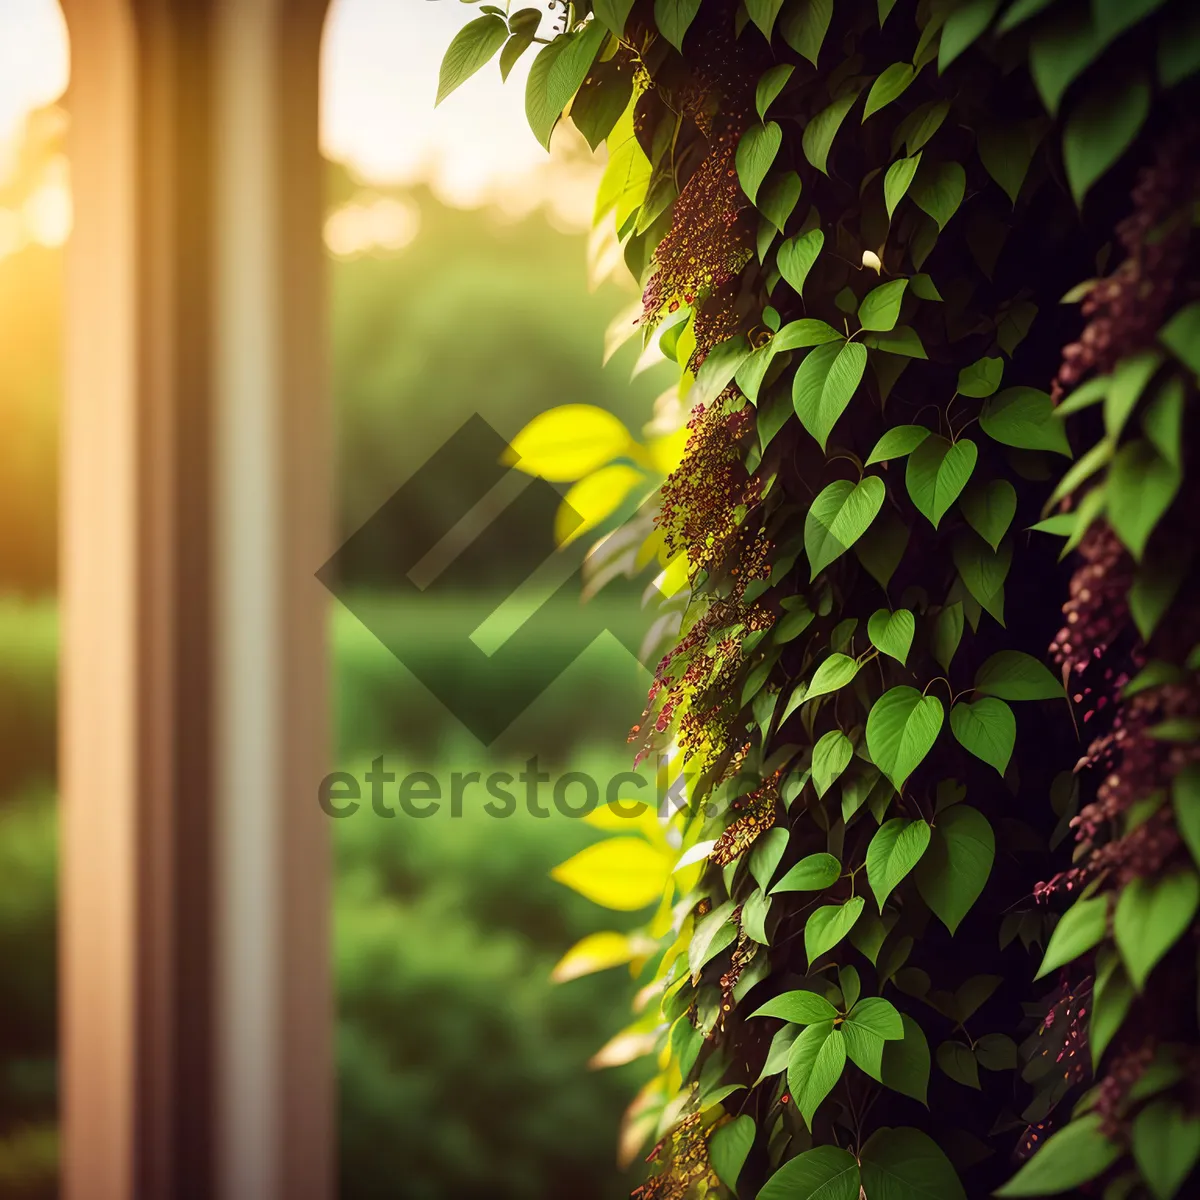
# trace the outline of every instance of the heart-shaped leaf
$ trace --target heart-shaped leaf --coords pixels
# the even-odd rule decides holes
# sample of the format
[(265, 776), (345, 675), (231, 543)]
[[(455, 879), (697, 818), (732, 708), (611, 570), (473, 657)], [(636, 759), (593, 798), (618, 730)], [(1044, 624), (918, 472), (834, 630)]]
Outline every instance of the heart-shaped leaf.
[(848, 737), (839, 730), (831, 730), (820, 738), (812, 750), (812, 781), (818, 797), (822, 797), (828, 789), (847, 767), (853, 754), (853, 745)]
[(906, 1127), (884, 1127), (877, 1130), (860, 1149), (862, 1190), (872, 1200), (948, 1200), (966, 1200), (966, 1196), (950, 1161), (936, 1143), (927, 1135), (915, 1129)]
[(847, 480), (838, 480), (824, 488), (811, 505), (805, 519), (805, 548), (811, 571), (810, 578), (814, 580), (818, 573), (846, 552), (867, 530), (882, 506), (887, 490), (879, 476), (866, 476), (857, 485)]
[(987, 881), (994, 858), (995, 844), (993, 832), (987, 820), (975, 809), (963, 804), (958, 804), (943, 811), (938, 817), (929, 848), (915, 871), (915, 878), (919, 892), (934, 913), (953, 934), (982, 891)]
[(861, 913), (865, 903), (863, 896), (855, 896), (840, 905), (826, 905), (815, 910), (809, 917), (805, 926), (805, 945), (809, 967), (822, 954), (831, 949), (846, 937)]
[(984, 697), (972, 704), (959, 702), (951, 709), (950, 724), (953, 735), (969, 752), (995, 768), (1002, 777), (1007, 767), (1015, 743), (1016, 723), (1012, 710), (1003, 701), (989, 697)]
[(921, 155), (918, 153), (913, 156), (900, 159), (890, 165), (885, 176), (884, 184), (885, 206), (890, 221), (899, 202), (907, 192), (919, 167)]
[[(758, 1193), (757, 1200), (859, 1200), (861, 1190), (859, 1166), (853, 1155), (832, 1145), (821, 1145), (800, 1154), (784, 1163)], [(798, 11), (806, 11), (803, 4)]]
[(1120, 894), (1113, 920), (1114, 937), (1135, 987), (1141, 990), (1150, 972), (1189, 926), (1200, 904), (1200, 879), (1191, 868), (1151, 878), (1140, 877), (1125, 885)]
[(844, 1038), (840, 1030), (833, 1027), (832, 1020), (807, 1027), (794, 1042), (790, 1054), (787, 1075), (789, 1088), (799, 1111), (810, 1128), (816, 1110), (838, 1081), (845, 1066), (846, 1056)]
[(813, 117), (805, 124), (802, 136), (802, 148), (806, 158), (818, 170), (827, 175), (827, 158), (835, 136), (846, 115), (857, 99), (858, 91), (852, 91), (840, 97)]
[(976, 445), (970, 439), (961, 439), (954, 444), (937, 434), (925, 439), (909, 456), (906, 472), (906, 486), (915, 506), (936, 528), (947, 511), (964, 489), (974, 469), (978, 454)]
[(985, 661), (977, 671), (974, 682), (976, 691), (1010, 701), (1052, 699), (1063, 698), (1064, 687), (1039, 660), (1024, 652), (1008, 650), (998, 652)]
[(903, 608), (891, 614), (885, 609), (881, 609), (872, 615), (868, 622), (868, 636), (872, 644), (883, 653), (888, 655), (905, 665), (915, 632), (915, 618), (909, 610)]
[(841, 873), (841, 864), (835, 856), (824, 852), (820, 852), (805, 857), (786, 872), (784, 876), (771, 890), (772, 894), (783, 892), (804, 891), (819, 891), (829, 887), (837, 880)]
[(794, 70), (793, 64), (780, 63), (768, 69), (760, 79), (756, 89), (756, 106), (760, 119), (765, 119), (767, 110), (785, 86)]
[(889, 820), (882, 825), (871, 840), (866, 853), (866, 877), (882, 914), (884, 903), (893, 890), (918, 863), (928, 847), (931, 835), (930, 826), (923, 820), (896, 817)]
[(1053, 404), (1048, 394), (1030, 387), (1013, 387), (988, 398), (985, 402), (980, 417), (981, 428), (994, 440), (1002, 444), (1023, 449), (1051, 451), (1069, 457), (1071, 453), (1063, 421), (1054, 414)]
[(975, 480), (965, 490), (959, 500), (960, 507), (968, 523), (995, 551), (1011, 524), (1016, 512), (1017, 500), (1015, 488), (1006, 480), (992, 480), (985, 485)]
[(786, 240), (780, 245), (776, 255), (776, 264), (783, 278), (797, 293), (801, 295), (807, 275), (823, 247), (824, 235), (820, 229), (813, 229), (805, 233)]
[(858, 317), (863, 330), (883, 332), (891, 331), (895, 327), (908, 280), (898, 279), (878, 286), (866, 295), (859, 306)]
[(913, 65), (907, 62), (897, 62), (887, 68), (877, 76), (868, 94), (864, 110), (863, 121), (884, 106), (899, 97), (911, 84), (915, 76)]
[(907, 778), (926, 756), (935, 742), (944, 718), (942, 703), (935, 697), (922, 695), (914, 688), (903, 685), (891, 689), (877, 700), (869, 713), (866, 726), (866, 740), (873, 761), (899, 792)]
[(849, 656), (835, 652), (822, 662), (815, 672), (804, 695), (805, 701), (836, 691), (850, 683), (859, 669), (857, 662)]
[(1107, 924), (1108, 900), (1106, 896), (1099, 895), (1078, 900), (1060, 918), (1052, 933), (1041, 965), (1035, 979), (1040, 978), (1075, 959), (1097, 945), (1104, 936)]
[(752, 124), (741, 137), (736, 151), (735, 164), (739, 182), (752, 203), (756, 201), (758, 192), (781, 146), (782, 132), (778, 123), (771, 121), (766, 123)]
[(830, 433), (852, 398), (862, 378), (867, 360), (867, 349), (860, 342), (843, 342), (818, 346), (809, 353), (797, 369), (793, 382), (793, 406), (802, 423), (824, 450)]
[(982, 398), (992, 395), (998, 388), (1003, 372), (1003, 358), (984, 357), (961, 370), (958, 377), (957, 391), (964, 396), (975, 398)]
[(931, 431), (923, 425), (901, 425), (888, 430), (878, 441), (866, 461), (866, 467), (875, 463), (908, 455), (930, 436)]
[(900, 1041), (905, 1034), (900, 1014), (890, 1002), (880, 997), (866, 997), (853, 1006), (841, 1027), (846, 1040), (846, 1050), (851, 1060), (872, 1078), (881, 1081), (883, 1052), (887, 1041)]
[(795, 990), (780, 995), (763, 1005), (751, 1014), (751, 1017), (775, 1017), (791, 1023), (805, 1025), (826, 1021), (831, 1021), (838, 1016), (838, 1011), (828, 1000), (814, 992), (803, 990)]

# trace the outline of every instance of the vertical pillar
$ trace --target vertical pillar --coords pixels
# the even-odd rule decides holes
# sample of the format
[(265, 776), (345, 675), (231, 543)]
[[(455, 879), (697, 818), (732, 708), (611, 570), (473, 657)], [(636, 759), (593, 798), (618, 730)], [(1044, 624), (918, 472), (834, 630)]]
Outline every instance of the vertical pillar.
[(312, 795), (326, 765), (325, 602), (313, 572), (329, 553), (330, 443), (325, 391), (317, 88), (323, 0), (67, 0), (73, 54), (71, 150), (77, 222), (69, 254), (63, 481), (61, 686), (63, 1170), (67, 1200), (322, 1200), (332, 1194), (332, 997), (329, 977), (327, 832)]

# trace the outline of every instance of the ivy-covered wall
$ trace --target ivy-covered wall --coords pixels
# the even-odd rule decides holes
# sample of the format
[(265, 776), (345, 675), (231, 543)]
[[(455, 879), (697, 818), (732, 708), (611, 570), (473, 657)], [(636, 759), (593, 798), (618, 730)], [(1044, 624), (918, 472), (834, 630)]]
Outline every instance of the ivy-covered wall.
[[(1200, 892), (1200, 666), (1195, 457), (1200, 305), (1196, 228), (1200, 187), (1200, 7), (1183, 0), (597, 0), (515, 12), (485, 5), (449, 47), (442, 94), (499, 54), (503, 73), (536, 42), (526, 110), (543, 144), (564, 112), (609, 161), (596, 206), (645, 292), (638, 333), (680, 367), (679, 392), (660, 404), (645, 444), (571, 407), (542, 416), (517, 441), (527, 470), (544, 469), (548, 446), (569, 447), (579, 467), (567, 498), (591, 525), (638, 510), (592, 550), (592, 573), (645, 570), (663, 596), (662, 659), (632, 740), (637, 755), (663, 754), (685, 803), (670, 821), (679, 861), (661, 868), (662, 901), (639, 935), (599, 935), (574, 951), (576, 968), (630, 962), (645, 984), (623, 1047), (655, 1053), (661, 1071), (630, 1105), (621, 1152), (650, 1158), (642, 1199), (738, 1195), (770, 1200), (924, 1200), (1073, 1194), (1169, 1200), (1200, 1185), (1200, 1054), (1196, 975)], [(613, 817), (614, 838), (558, 875), (583, 891), (639, 862), (639, 828)]]

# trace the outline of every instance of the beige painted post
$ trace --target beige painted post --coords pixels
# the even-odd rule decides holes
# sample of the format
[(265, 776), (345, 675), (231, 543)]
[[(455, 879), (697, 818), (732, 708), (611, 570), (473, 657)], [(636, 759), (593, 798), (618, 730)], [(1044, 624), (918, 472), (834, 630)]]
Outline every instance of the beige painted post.
[(317, 148), (317, 81), (324, 0), (66, 0), (72, 44), (71, 153), (76, 220), (69, 256), (63, 468), (61, 721), (62, 847), (61, 993), (64, 1196), (71, 1200), (323, 1200), (333, 1194), (332, 1042), (327, 831), (314, 794), (326, 766), (325, 600), (313, 572), (329, 554), (330, 443), (325, 380), (320, 226), (323, 174)]

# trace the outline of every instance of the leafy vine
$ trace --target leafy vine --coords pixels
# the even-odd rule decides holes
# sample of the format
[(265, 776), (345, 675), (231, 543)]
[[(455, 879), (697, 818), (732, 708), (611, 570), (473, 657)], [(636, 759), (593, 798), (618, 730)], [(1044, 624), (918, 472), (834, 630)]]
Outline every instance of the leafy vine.
[[(448, 49), (441, 96), (499, 53), (503, 75), (537, 41), (525, 107), (543, 145), (564, 113), (608, 157), (596, 217), (613, 224), (644, 298), (637, 329), (680, 369), (678, 433), (655, 421), (648, 446), (612, 437), (569, 478), (599, 494), (593, 528), (665, 475), (660, 491), (591, 552), (592, 581), (657, 564), (664, 651), (632, 742), (671, 763), (675, 862), (658, 823), (600, 822), (655, 847), (663, 898), (638, 935), (597, 935), (567, 955), (562, 975), (631, 961), (644, 986), (621, 1047), (658, 1054), (659, 1072), (629, 1109), (622, 1151), (652, 1146), (642, 1199), (732, 1194), (838, 1200), (1058, 1195), (1099, 1180), (1105, 1197), (1179, 1196), (1200, 1159), (1196, 950), (1200, 896), (1200, 626), (1191, 452), (1200, 340), (1196, 235), (1200, 20), (1187, 0), (636, 0), (569, 3), (546, 38), (540, 10), (483, 6)], [(538, 420), (581, 421), (573, 441), (596, 450), (596, 417), (558, 411)], [(566, 863), (559, 877), (586, 890), (587, 863)]]

